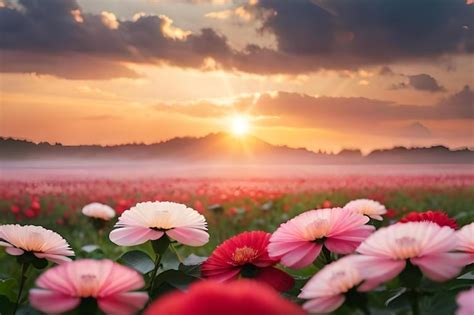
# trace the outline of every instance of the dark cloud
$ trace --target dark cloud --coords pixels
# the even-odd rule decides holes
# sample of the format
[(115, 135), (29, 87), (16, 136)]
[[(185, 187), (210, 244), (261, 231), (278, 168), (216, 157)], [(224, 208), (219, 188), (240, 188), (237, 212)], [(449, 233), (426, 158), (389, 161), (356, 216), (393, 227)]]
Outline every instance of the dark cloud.
[[(108, 78), (114, 73), (118, 76), (134, 76), (133, 72), (122, 65), (123, 62), (146, 63), (156, 63), (165, 62), (176, 66), (197, 68), (203, 66), (204, 59), (209, 57), (225, 63), (231, 53), (226, 38), (218, 34), (213, 29), (203, 29), (198, 33), (178, 38), (173, 37), (174, 28), (170, 25), (170, 20), (163, 16), (143, 16), (134, 21), (115, 21), (116, 25), (108, 24), (103, 20), (108, 16), (82, 13), (75, 0), (19, 0), (21, 8), (9, 6), (0, 9), (0, 46), (2, 58), (7, 58), (11, 64), (2, 67), (3, 71), (34, 72), (51, 74), (68, 78), (84, 78), (80, 66), (59, 62), (71, 57), (77, 58), (81, 56), (95, 61), (94, 70), (90, 72), (89, 77)], [(37, 59), (44, 60), (47, 64), (37, 64)], [(19, 54), (18, 61), (11, 56)], [(103, 68), (98, 62), (103, 61)], [(74, 17), (74, 11), (79, 17)]]
[(445, 88), (439, 84), (435, 78), (428, 74), (421, 73), (423, 74), (410, 75), (406, 75), (407, 79), (407, 82), (402, 82), (392, 85), (390, 89), (403, 89), (410, 88), (421, 91), (432, 92), (438, 92), (445, 91)]
[(444, 87), (440, 86), (435, 78), (427, 74), (416, 74), (418, 75), (414, 75), (408, 76), (409, 81), (409, 85), (413, 87), (414, 89), (423, 91), (436, 92), (443, 91)]
[(472, 26), (474, 19), (474, 5), (466, 5), (466, 0), (426, 0), (363, 0), (357, 1), (343, 0), (297, 1), (275, 0), (260, 0), (255, 10), (267, 10), (275, 14), (267, 14), (262, 30), (272, 32), (277, 37), (279, 52), (296, 56), (314, 56), (312, 67), (351, 67), (370, 64), (379, 64), (388, 62), (440, 56), (446, 54), (473, 52), (474, 40)]
[[(132, 76), (133, 72), (123, 66), (123, 62), (160, 64), (165, 63), (181, 67), (203, 68), (205, 58), (212, 58), (220, 68), (261, 74), (282, 73), (291, 74), (312, 72), (322, 69), (354, 69), (362, 66), (400, 61), (434, 58), (441, 56), (474, 52), (474, 5), (467, 5), (465, 0), (362, 0), (358, 1), (340, 0), (299, 0), (295, 1), (277, 0), (261, 0), (255, 5), (245, 4), (245, 11), (261, 21), (261, 33), (273, 33), (277, 41), (277, 50), (250, 44), (240, 52), (232, 48), (227, 38), (209, 27), (193, 33), (174, 37), (170, 20), (163, 16), (143, 16), (136, 20), (115, 20), (115, 16), (83, 13), (76, 0), (19, 0), (17, 6), (10, 5), (0, 8), (0, 52), (2, 56), (7, 52), (35, 56), (30, 63), (24, 58), (19, 58), (18, 65), (3, 67), (6, 71), (25, 71), (45, 73), (67, 77), (84, 77), (73, 73), (79, 70), (75, 67), (63, 70), (56, 68), (67, 67), (63, 64), (49, 67), (34, 65), (34, 58), (67, 58), (71, 56), (86, 55), (95, 60), (94, 70), (88, 75), (106, 79), (116, 72), (118, 76)], [(97, 64), (100, 60), (107, 62), (103, 67)], [(114, 71), (109, 63), (116, 63)], [(99, 74), (105, 69), (106, 74)], [(54, 64), (54, 60), (46, 63)]]
[(378, 74), (382, 76), (393, 76), (397, 74), (390, 68), (391, 67), (385, 65), (380, 68)]

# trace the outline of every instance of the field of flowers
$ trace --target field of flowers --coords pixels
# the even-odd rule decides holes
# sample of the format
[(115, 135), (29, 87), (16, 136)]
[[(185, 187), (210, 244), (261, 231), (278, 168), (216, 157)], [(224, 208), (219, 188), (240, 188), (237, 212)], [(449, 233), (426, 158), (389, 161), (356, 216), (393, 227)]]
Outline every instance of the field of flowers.
[(294, 314), (317, 313), (356, 314), (474, 314), (474, 233), (474, 175), (453, 175), (315, 176), (308, 178), (218, 178), (196, 179), (168, 178), (99, 178), (5, 179), (0, 181), (0, 247), (0, 290), (0, 314), (96, 314)]

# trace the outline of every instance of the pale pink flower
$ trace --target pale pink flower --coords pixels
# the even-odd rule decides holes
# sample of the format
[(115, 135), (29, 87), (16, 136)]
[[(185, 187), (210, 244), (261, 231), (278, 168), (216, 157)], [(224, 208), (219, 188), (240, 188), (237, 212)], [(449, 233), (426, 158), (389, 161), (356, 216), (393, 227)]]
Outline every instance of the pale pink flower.
[(470, 290), (459, 293), (456, 300), (457, 300), (458, 308), (456, 312), (456, 315), (470, 315), (474, 314), (474, 287), (470, 289)]
[(344, 207), (344, 209), (350, 210), (360, 214), (362, 214), (379, 221), (383, 220), (382, 215), (384, 215), (387, 211), (384, 205), (376, 201), (368, 199), (359, 199), (348, 202)]
[(432, 222), (409, 222), (396, 224), (388, 227), (381, 228), (366, 239), (356, 251), (363, 255), (361, 259), (360, 270), (366, 280), (361, 286), (361, 290), (369, 290), (395, 277), (404, 270), (407, 260), (418, 267), (426, 277), (432, 280), (441, 282), (455, 277), (467, 263), (468, 254), (452, 252), (456, 249), (457, 242), (454, 230), (446, 226), (442, 227)]
[(106, 314), (134, 314), (145, 305), (148, 299), (147, 293), (141, 292), (129, 292), (142, 288), (145, 284), (142, 276), (132, 269), (121, 265), (110, 260), (101, 260), (83, 259), (56, 266), (43, 273), (36, 281), (37, 288), (30, 289), (29, 301), (33, 307), (43, 312), (57, 314), (72, 310), (79, 306), (82, 300), (86, 298), (93, 298), (97, 300), (98, 307)]
[(193, 246), (200, 246), (206, 244), (210, 238), (207, 232), (207, 224), (205, 218), (195, 210), (187, 207), (185, 205), (171, 202), (144, 202), (138, 204), (126, 211), (120, 216), (115, 228), (110, 234), (110, 240), (118, 245), (127, 246), (138, 245), (150, 240), (156, 240), (165, 235), (183, 244)]
[(462, 227), (458, 232), (457, 230), (456, 235), (458, 239), (458, 250), (468, 253), (470, 256), (470, 262), (468, 263), (474, 263), (474, 222)]
[(0, 225), (0, 246), (3, 246), (8, 254), (15, 256), (20, 256), (26, 253), (31, 253), (41, 259), (46, 259), (55, 263), (60, 263), (72, 260), (67, 256), (74, 256), (74, 253), (67, 242), (57, 233), (39, 226), (27, 225), (9, 224), (7, 225)]
[(281, 258), (281, 263), (287, 267), (301, 268), (310, 264), (318, 257), (324, 245), (330, 251), (339, 254), (348, 254), (353, 252), (361, 242), (371, 234), (375, 228), (369, 225), (364, 225), (369, 221), (368, 217), (349, 211), (339, 208), (334, 208), (330, 209), (312, 210), (303, 213), (283, 224), (273, 233), (268, 248), (270, 257), (276, 257)]
[(94, 202), (83, 207), (82, 212), (84, 215), (93, 218), (95, 218), (107, 221), (115, 217), (115, 210), (109, 206), (104, 204)]
[(345, 293), (362, 282), (363, 279), (357, 268), (357, 261), (359, 257), (354, 255), (350, 255), (342, 258), (326, 266), (314, 275), (301, 290), (301, 292), (298, 297), (304, 299), (310, 299), (302, 306), (305, 310), (311, 313), (329, 313), (334, 311), (344, 303), (345, 299)]

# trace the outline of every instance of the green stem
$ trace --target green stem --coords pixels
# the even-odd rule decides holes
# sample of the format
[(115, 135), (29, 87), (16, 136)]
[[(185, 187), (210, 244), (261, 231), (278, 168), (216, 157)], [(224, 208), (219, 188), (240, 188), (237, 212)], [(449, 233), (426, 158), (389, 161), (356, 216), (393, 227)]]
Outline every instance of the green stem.
[(163, 255), (157, 254), (156, 255), (155, 262), (155, 266), (152, 272), (149, 289), (149, 294), (151, 295), (153, 289), (154, 283), (157, 273), (157, 272), (159, 268), (162, 256)]
[(419, 315), (420, 313), (418, 293), (416, 290), (411, 290), (410, 298), (410, 302), (412, 310), (412, 314), (415, 315)]
[(326, 263), (327, 264), (331, 263), (332, 259), (331, 258), (331, 254), (327, 248), (323, 246), (322, 250)]
[(22, 263), (20, 279), (19, 284), (20, 282), (19, 290), (14, 308), (13, 313), (13, 315), (17, 313), (16, 312), (20, 303), (21, 298), (26, 280), (26, 273), (29, 267), (29, 264), (27, 263)]
[(171, 247), (171, 249), (176, 255), (179, 261), (182, 263), (183, 261), (182, 257), (180, 256), (177, 250), (174, 246), (174, 244), (171, 244), (170, 249)]

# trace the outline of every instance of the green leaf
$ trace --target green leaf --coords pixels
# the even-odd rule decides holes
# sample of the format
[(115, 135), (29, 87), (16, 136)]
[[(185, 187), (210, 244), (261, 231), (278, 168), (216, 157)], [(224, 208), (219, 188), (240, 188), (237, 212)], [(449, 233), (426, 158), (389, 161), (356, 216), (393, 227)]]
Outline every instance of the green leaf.
[(119, 262), (136, 270), (142, 274), (145, 274), (153, 270), (155, 266), (153, 261), (145, 252), (137, 250), (133, 250), (135, 251), (130, 251), (125, 253), (119, 258)]
[(88, 244), (90, 245), (86, 245), (81, 248), (81, 250), (87, 253), (91, 253), (97, 250), (100, 250), (100, 247), (94, 244)]
[(184, 265), (190, 266), (191, 265), (199, 265), (206, 261), (208, 257), (202, 256), (198, 256), (194, 254), (192, 254), (190, 255), (184, 259), (183, 264)]
[(169, 270), (178, 270), (179, 268), (180, 263), (179, 259), (175, 253), (175, 252), (171, 251), (165, 251), (161, 259), (161, 269), (162, 271)]
[(402, 304), (404, 304), (408, 303), (406, 299), (406, 296), (407, 288), (403, 287), (393, 291), (393, 292), (390, 296), (385, 302), (385, 305), (388, 306), (393, 306), (397, 308), (399, 307), (400, 302), (405, 302)]
[(13, 314), (13, 312), (15, 304), (7, 297), (3, 295), (0, 295), (0, 314)]
[(457, 278), (457, 279), (466, 280), (474, 280), (474, 271), (469, 271), (471, 272), (468, 272), (458, 277)]
[(155, 286), (157, 287), (161, 284), (166, 282), (176, 288), (181, 289), (186, 289), (189, 285), (190, 284), (195, 281), (199, 279), (198, 278), (188, 275), (180, 271), (174, 270), (168, 270), (163, 272), (158, 275), (155, 281)]
[(12, 278), (8, 278), (10, 279), (0, 279), (0, 295), (3, 296), (7, 297), (10, 301), (15, 302), (16, 298), (16, 294), (14, 293), (14, 289), (17, 285), (17, 281)]

